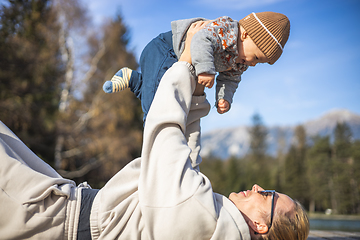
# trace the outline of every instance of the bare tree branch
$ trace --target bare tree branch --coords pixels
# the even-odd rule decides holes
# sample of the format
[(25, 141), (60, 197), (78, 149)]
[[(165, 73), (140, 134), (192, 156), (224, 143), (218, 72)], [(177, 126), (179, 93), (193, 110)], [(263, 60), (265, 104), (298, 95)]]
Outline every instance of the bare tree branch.
[(92, 159), (87, 163), (80, 167), (78, 170), (74, 171), (70, 171), (58, 170), (59, 173), (62, 177), (67, 178), (73, 179), (74, 178), (78, 178), (83, 176), (100, 165), (101, 164), (100, 160), (96, 160)]
[(83, 151), (82, 150), (78, 148), (76, 148), (62, 152), (62, 158), (64, 159), (69, 158), (74, 156), (78, 156), (78, 155), (82, 154)]
[[(72, 86), (74, 78), (74, 44), (72, 39), (69, 35), (70, 29), (67, 27), (71, 25), (73, 20), (67, 19), (67, 14), (66, 9), (63, 9), (62, 5), (58, 5), (60, 14), (59, 16), (59, 20), (61, 24), (59, 39), (60, 48), (62, 56), (62, 59), (66, 66), (65, 73), (65, 80), (60, 99), (59, 104), (59, 112), (63, 113), (67, 111), (69, 103), (70, 90)], [(89, 69), (85, 75), (83, 82), (87, 82), (93, 76), (97, 69), (98, 63), (105, 53), (106, 48), (104, 43), (102, 42), (100, 46), (99, 50), (92, 60)], [(60, 170), (62, 163), (62, 159), (66, 156), (61, 156), (65, 153), (62, 152), (64, 141), (64, 136), (61, 130), (56, 141), (55, 152), (54, 156), (55, 160), (55, 168)], [(84, 118), (82, 115), (79, 120), (84, 124), (88, 121), (82, 121), (80, 120)], [(85, 112), (85, 118), (88, 118), (89, 114)], [(75, 2), (71, 2), (72, 4)]]
[[(94, 57), (91, 62), (91, 65), (85, 76), (83, 81), (86, 82), (93, 76), (96, 71), (98, 67), (98, 63), (100, 60), (104, 55), (106, 51), (106, 47), (104, 43), (105, 42), (102, 42), (98, 51)], [(88, 111), (80, 116), (75, 128), (76, 132), (77, 131), (81, 130), (85, 126), (89, 119), (91, 119), (93, 115), (93, 110), (94, 106), (96, 106), (99, 101), (99, 97), (95, 96)]]
[(90, 68), (89, 69), (85, 75), (84, 80), (82, 81), (86, 82), (91, 78), (96, 71), (97, 69), (98, 63), (100, 60), (104, 55), (106, 51), (106, 47), (104, 43), (105, 42), (102, 42), (98, 51), (94, 57), (91, 62)]
[(77, 131), (81, 131), (85, 126), (89, 120), (93, 117), (95, 108), (99, 102), (100, 100), (99, 94), (97, 94), (93, 99), (93, 101), (92, 101), (88, 111), (80, 116), (78, 121), (75, 126), (74, 130)]
[[(63, 114), (66, 110), (68, 105), (68, 98), (73, 79), (74, 65), (73, 46), (74, 48), (72, 38), (68, 37), (68, 33), (65, 29), (65, 17), (60, 15), (61, 22), (62, 22), (60, 30), (59, 39), (59, 43), (63, 61), (66, 65), (66, 69), (65, 80), (64, 88), (62, 89), (59, 104), (59, 112)], [(54, 156), (55, 160), (55, 169), (60, 169), (62, 164), (62, 158), (61, 153), (63, 146), (64, 140), (64, 136), (61, 131), (58, 137), (57, 137)]]

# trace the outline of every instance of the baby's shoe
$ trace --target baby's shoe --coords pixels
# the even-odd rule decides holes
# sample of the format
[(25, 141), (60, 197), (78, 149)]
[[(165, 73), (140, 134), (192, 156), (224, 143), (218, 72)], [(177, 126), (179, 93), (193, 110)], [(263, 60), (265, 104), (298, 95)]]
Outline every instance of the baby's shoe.
[(132, 71), (132, 70), (126, 67), (125, 67), (121, 69), (112, 77), (113, 78), (109, 81), (106, 81), (103, 86), (103, 88), (104, 92), (109, 93), (118, 92), (123, 90), (129, 87), (129, 82), (131, 77)]

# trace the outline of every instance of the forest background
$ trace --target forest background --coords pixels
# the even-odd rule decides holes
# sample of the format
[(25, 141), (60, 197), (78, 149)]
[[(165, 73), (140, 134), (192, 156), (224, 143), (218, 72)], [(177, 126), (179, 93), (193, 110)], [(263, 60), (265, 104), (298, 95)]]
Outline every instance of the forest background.
[[(82, 1), (74, 0), (53, 1), (49, 0), (10, 0), (1, 2), (0, 18), (0, 119), (41, 158), (55, 168), (63, 177), (72, 179), (78, 183), (86, 180), (95, 188), (101, 188), (108, 180), (131, 160), (140, 156), (142, 139), (142, 112), (139, 102), (130, 91), (111, 95), (102, 93), (102, 85), (104, 81), (110, 79), (117, 70), (124, 66), (136, 69), (138, 65), (134, 53), (129, 49), (130, 35), (120, 12), (97, 28), (91, 27), (89, 13)], [(249, 153), (243, 158), (231, 158), (224, 160), (213, 157), (204, 158), (200, 168), (211, 180), (214, 190), (227, 196), (230, 192), (250, 189), (255, 182), (267, 189), (275, 189), (299, 200), (310, 212), (323, 211), (330, 208), (334, 213), (345, 214), (360, 214), (360, 141), (353, 140), (350, 128), (344, 123), (338, 124), (335, 130), (335, 139), (331, 142), (329, 136), (313, 138), (311, 144), (306, 141), (307, 137), (303, 126), (299, 125), (295, 132), (296, 140), (287, 152), (279, 151), (277, 157), (266, 155), (266, 140), (267, 130), (259, 114), (254, 114), (250, 128), (251, 144)]]

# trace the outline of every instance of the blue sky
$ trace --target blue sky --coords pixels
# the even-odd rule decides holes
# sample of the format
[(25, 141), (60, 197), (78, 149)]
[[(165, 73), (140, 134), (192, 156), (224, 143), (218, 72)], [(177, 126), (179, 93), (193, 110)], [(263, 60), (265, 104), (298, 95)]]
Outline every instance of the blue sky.
[[(226, 15), (238, 20), (252, 12), (271, 11), (283, 13), (288, 16), (291, 22), (291, 31), (289, 40), (285, 47), (282, 57), (273, 65), (264, 64), (251, 68), (243, 74), (243, 78), (235, 95), (232, 107), (228, 113), (219, 116), (214, 107), (208, 116), (202, 120), (202, 127), (205, 132), (219, 128), (250, 124), (252, 115), (257, 112), (261, 115), (265, 124), (269, 126), (276, 125), (295, 125), (316, 118), (333, 109), (347, 109), (360, 115), (360, 79), (359, 75), (360, 59), (360, 14), (360, 1), (356, 0), (296, 0), (251, 0), (246, 1), (238, 0), (221, 1), (209, 0), (191, 0), (173, 1), (157, 0), (153, 1), (145, 0), (101, 0), (86, 0), (96, 22), (101, 22), (105, 16), (112, 17), (119, 9), (131, 33), (131, 46), (138, 58), (145, 45), (154, 37), (160, 33), (170, 30), (170, 22), (179, 19), (195, 17), (203, 17), (211, 19)], [(214, 102), (214, 88), (206, 91), (210, 102)]]
[[(170, 22), (174, 20), (196, 17), (201, 17), (212, 19), (222, 16), (229, 16), (235, 20), (239, 20), (252, 12), (273, 11), (287, 15), (291, 23), (290, 37), (285, 47), (282, 57), (273, 65), (263, 64), (250, 68), (243, 75), (242, 80), (235, 95), (231, 110), (227, 114), (219, 115), (214, 107), (202, 121), (202, 127), (204, 132), (220, 128), (251, 124), (251, 116), (256, 112), (262, 116), (264, 122), (267, 126), (280, 125), (295, 125), (316, 118), (333, 109), (347, 109), (360, 115), (360, 13), (360, 0), (225, 0), (221, 1), (211, 0), (98, 0), (82, 0), (88, 7), (95, 24), (100, 24), (104, 19), (114, 17), (117, 11), (121, 12), (125, 22), (131, 33), (131, 40), (130, 47), (134, 52), (138, 60), (142, 50), (149, 41), (160, 33), (170, 30)], [(214, 103), (214, 88), (206, 90), (209, 102)]]

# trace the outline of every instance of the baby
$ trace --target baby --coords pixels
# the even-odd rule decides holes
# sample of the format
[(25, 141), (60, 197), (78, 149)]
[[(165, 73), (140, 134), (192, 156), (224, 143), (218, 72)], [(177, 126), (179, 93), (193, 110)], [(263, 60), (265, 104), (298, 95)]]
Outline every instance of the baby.
[(184, 49), (187, 31), (192, 23), (199, 21), (207, 21), (206, 26), (194, 35), (191, 42), (191, 53), (192, 61), (199, 83), (206, 87), (211, 88), (214, 83), (215, 76), (218, 72), (216, 80), (216, 101), (217, 111), (221, 114), (229, 111), (236, 90), (241, 79), (242, 73), (247, 70), (249, 66), (254, 66), (258, 63), (265, 63), (274, 64), (279, 58), (288, 39), (290, 30), (290, 22), (285, 15), (273, 12), (251, 13), (240, 21), (235, 21), (226, 16), (211, 20), (200, 18), (188, 19), (171, 22), (171, 31), (161, 34), (148, 43), (141, 54), (140, 61), (141, 73), (127, 68), (120, 69), (111, 80), (104, 83), (103, 90), (108, 93), (121, 91), (129, 87), (141, 101), (145, 121), (147, 113), (160, 81), (165, 71), (177, 61)]

